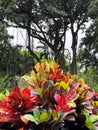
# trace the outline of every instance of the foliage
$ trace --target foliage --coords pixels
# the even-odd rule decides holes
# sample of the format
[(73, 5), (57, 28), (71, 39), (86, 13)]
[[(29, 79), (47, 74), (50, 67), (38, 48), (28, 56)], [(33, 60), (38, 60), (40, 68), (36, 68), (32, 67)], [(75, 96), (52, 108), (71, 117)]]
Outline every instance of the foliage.
[(8, 34), (7, 30), (7, 26), (4, 22), (3, 24), (0, 20), (0, 44), (3, 43), (8, 43), (8, 39), (14, 38)]
[(85, 71), (86, 69), (93, 68), (97, 73), (98, 63), (98, 51), (97, 47), (98, 49), (98, 43), (97, 45), (98, 39), (98, 34), (97, 27), (95, 23), (93, 23), (88, 29), (86, 32), (85, 37), (83, 38), (81, 43), (80, 44), (78, 58), (79, 62), (81, 62), (81, 66), (82, 70), (84, 67)]
[(4, 73), (9, 75), (9, 74), (14, 76), (18, 75), (22, 75), (26, 73), (31, 70), (32, 66), (34, 66), (36, 62), (36, 60), (32, 58), (32, 56), (26, 51), (24, 51), (21, 49), (22, 47), (18, 45), (14, 46), (9, 43), (3, 43), (1, 44), (0, 45), (0, 71), (3, 71)]
[(6, 75), (2, 73), (0, 75), (0, 92), (5, 93), (6, 90), (11, 90), (12, 88), (13, 77), (10, 75)]
[(31, 38), (33, 39), (37, 39), (42, 46), (41, 45), (42, 50), (42, 54), (46, 55), (46, 56), (52, 52), (54, 55), (55, 60), (59, 63), (62, 68), (63, 69), (67, 70), (66, 61), (66, 59), (64, 59), (64, 49), (66, 46), (66, 34), (67, 30), (70, 30), (72, 35), (72, 42), (71, 42), (73, 58), (71, 67), (71, 71), (76, 74), (76, 51), (78, 39), (78, 32), (80, 29), (84, 29), (84, 23), (89, 21), (88, 20), (88, 13), (87, 15), (88, 7), (89, 5), (92, 0), (84, 0), (86, 1), (80, 0), (58, 0), (60, 1), (55, 0), (51, 1), (52, 0), (11, 0), (6, 2), (2, 0), (0, 2), (1, 11), (0, 9), (0, 16), (3, 22), (11, 21), (8, 23), (11, 27), (12, 26), (23, 28), (27, 30), (28, 36), (28, 43), (27, 47), (30, 52), (33, 56), (35, 59), (36, 57), (37, 61), (41, 60), (37, 56), (32, 48), (31, 49), (33, 42), (32, 44)]
[(93, 0), (89, 6), (88, 10), (88, 14), (92, 20), (90, 21), (92, 22), (88, 29), (87, 29), (85, 33), (85, 37), (83, 38), (81, 43), (80, 44), (79, 53), (78, 57), (80, 64), (81, 62), (81, 66), (84, 70), (91, 69), (92, 71), (92, 67), (96, 75), (98, 73), (97, 69), (98, 71), (98, 14), (97, 16), (98, 12), (98, 0), (94, 0), (94, 2)]
[(91, 69), (88, 69), (84, 71), (79, 73), (79, 76), (85, 79), (86, 81), (90, 86), (91, 87), (97, 90), (98, 90), (98, 84), (97, 75), (98, 75), (96, 71), (96, 70), (93, 69), (93, 68), (89, 68)]
[[(8, 94), (4, 96), (0, 102), (0, 128), (5, 129), (15, 129), (20, 130), (20, 129), (24, 130), (28, 130), (29, 128), (45, 130), (45, 129), (54, 130), (67, 126), (69, 128), (74, 125), (75, 127), (73, 128), (77, 128), (89, 130), (93, 130), (95, 129), (94, 122), (98, 121), (98, 92), (90, 87), (85, 81), (84, 79), (79, 79), (77, 75), (71, 75), (70, 73), (64, 74), (62, 69), (60, 69), (58, 64), (54, 61), (49, 61), (38, 63), (35, 66), (35, 70), (36, 71), (32, 70), (29, 75), (24, 75), (22, 78), (26, 80), (26, 81), (29, 85), (29, 88), (26, 87), (20, 88), (18, 86), (14, 86), (13, 90)], [(70, 126), (69, 124), (70, 121)], [(98, 125), (97, 123), (96, 126)]]
[(98, 0), (92, 0), (92, 1), (89, 6), (88, 11), (88, 13), (93, 20), (94, 18), (94, 20), (98, 18), (97, 16), (98, 10)]

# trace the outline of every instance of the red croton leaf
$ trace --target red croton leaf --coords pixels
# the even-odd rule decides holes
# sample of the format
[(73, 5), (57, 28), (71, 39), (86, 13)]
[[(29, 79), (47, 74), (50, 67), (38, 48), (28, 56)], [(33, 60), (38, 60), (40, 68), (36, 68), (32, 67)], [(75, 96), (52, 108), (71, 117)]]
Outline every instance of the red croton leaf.
[(13, 115), (14, 111), (13, 110), (11, 105), (10, 107), (10, 104), (5, 101), (7, 100), (2, 100), (4, 101), (0, 101), (0, 122), (7, 122), (11, 120), (12, 120)]
[(14, 86), (14, 89), (13, 90), (4, 100), (0, 101), (0, 115), (2, 118), (0, 120), (1, 123), (3, 121), (1, 120), (9, 122), (10, 121), (19, 120), (20, 116), (28, 112), (32, 111), (32, 110), (35, 106), (38, 99), (39, 98), (35, 95), (32, 95), (31, 93), (31, 89), (29, 88), (24, 88), (21, 90), (18, 86)]
[(60, 111), (67, 112), (71, 110), (71, 105), (70, 107), (69, 103), (72, 98), (73, 96), (73, 94), (71, 98), (71, 95), (68, 96), (68, 98), (65, 94), (65, 93), (60, 94), (62, 95), (56, 94), (55, 93), (54, 97), (57, 103), (57, 106), (55, 103), (55, 107), (57, 111)]
[(66, 78), (63, 73), (63, 70), (58, 68), (57, 68), (53, 71), (51, 71), (50, 76), (49, 75), (50, 80), (58, 82), (63, 81), (67, 80), (66, 79)]

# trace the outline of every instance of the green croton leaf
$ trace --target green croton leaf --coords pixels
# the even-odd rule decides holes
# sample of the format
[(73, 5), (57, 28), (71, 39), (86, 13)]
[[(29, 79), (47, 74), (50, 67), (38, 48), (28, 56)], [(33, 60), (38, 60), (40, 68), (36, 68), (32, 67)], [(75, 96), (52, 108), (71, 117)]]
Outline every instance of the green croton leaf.
[(6, 89), (5, 95), (8, 96), (10, 93), (10, 91)]
[(69, 85), (63, 81), (59, 82), (61, 83), (56, 83), (55, 86), (59, 85), (60, 86), (65, 89), (68, 89), (69, 87)]
[(89, 118), (92, 123), (96, 122), (97, 120), (98, 122), (98, 115), (91, 115)]
[(40, 113), (39, 109), (35, 108), (33, 111), (33, 113), (34, 117), (37, 122), (40, 122)]
[(86, 126), (91, 130), (95, 130), (94, 126), (88, 115), (84, 115), (86, 116), (85, 125)]
[(40, 121), (40, 113), (38, 109), (36, 108), (34, 109), (32, 114), (25, 114), (24, 117), (25, 118), (30, 121), (35, 122), (37, 125)]
[(33, 115), (29, 114), (25, 114), (23, 117), (30, 121), (35, 122), (36, 122), (36, 121)]
[(40, 112), (40, 110), (36, 108), (33, 110), (33, 114), (25, 114), (23, 117), (30, 121), (35, 122), (37, 124), (48, 121), (51, 117), (51, 111), (41, 110)]
[(2, 93), (0, 93), (0, 100), (3, 100), (5, 97), (6, 96)]
[(88, 111), (84, 110), (83, 113), (85, 117), (85, 121), (84, 125), (90, 129), (91, 130), (95, 130), (93, 123), (94, 118), (91, 119), (89, 114)]

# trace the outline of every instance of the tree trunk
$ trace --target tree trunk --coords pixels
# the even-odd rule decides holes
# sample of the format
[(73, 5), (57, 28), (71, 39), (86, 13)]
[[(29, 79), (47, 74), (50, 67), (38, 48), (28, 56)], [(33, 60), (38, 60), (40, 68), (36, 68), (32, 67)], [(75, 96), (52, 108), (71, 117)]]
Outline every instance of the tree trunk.
[(77, 64), (75, 63), (77, 63), (76, 59), (76, 55), (77, 45), (77, 33), (73, 33), (72, 36), (73, 39), (72, 44), (72, 48), (71, 46), (72, 50), (72, 53), (73, 57), (72, 58), (71, 69), (70, 70), (72, 74), (77, 74)]
[(27, 26), (27, 30), (28, 40), (27, 48), (30, 53), (32, 56), (34, 58), (38, 61), (40, 61), (39, 57), (34, 53), (33, 48), (31, 48), (31, 38), (30, 40), (31, 34), (30, 36), (31, 32), (31, 20), (28, 20)]
[(68, 71), (68, 69), (66, 65), (66, 62), (64, 58), (64, 55), (57, 51), (55, 51), (55, 59), (58, 63), (60, 66), (60, 68), (64, 70), (64, 72)]

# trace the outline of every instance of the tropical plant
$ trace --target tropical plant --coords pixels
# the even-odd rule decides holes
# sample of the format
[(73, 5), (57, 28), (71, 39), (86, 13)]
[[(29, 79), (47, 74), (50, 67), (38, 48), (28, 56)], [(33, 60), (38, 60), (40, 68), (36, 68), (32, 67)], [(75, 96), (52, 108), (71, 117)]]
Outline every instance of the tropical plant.
[(4, 96), (2, 96), (2, 100), (0, 102), (0, 128), (2, 129), (27, 130), (31, 129), (34, 130), (57, 130), (63, 128), (72, 129), (91, 130), (95, 130), (95, 126), (98, 127), (98, 122), (97, 124), (98, 118), (98, 92), (90, 87), (85, 81), (84, 79), (79, 79), (77, 75), (71, 75), (70, 73), (64, 74), (62, 69), (60, 69), (58, 64), (54, 61), (49, 61), (51, 62), (46, 61), (46, 62), (37, 63), (35, 66), (35, 72), (33, 69), (28, 75), (24, 75), (22, 78), (26, 80), (26, 81), (29, 85), (29, 88), (24, 86), (20, 89), (18, 86), (14, 86), (13, 90), (8, 94)]

